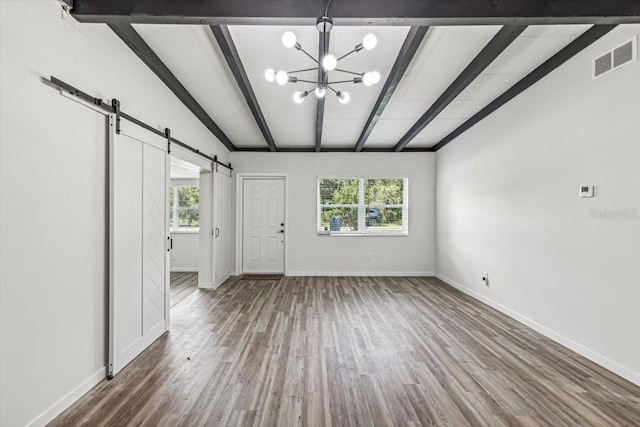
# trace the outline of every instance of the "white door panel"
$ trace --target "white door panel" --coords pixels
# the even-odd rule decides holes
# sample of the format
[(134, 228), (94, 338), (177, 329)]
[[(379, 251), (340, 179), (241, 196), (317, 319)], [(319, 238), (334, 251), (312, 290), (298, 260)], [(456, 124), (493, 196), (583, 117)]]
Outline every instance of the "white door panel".
[(243, 186), (243, 271), (247, 273), (284, 273), (284, 179), (245, 179)]
[(230, 277), (231, 271), (230, 256), (231, 202), (230, 198), (231, 186), (231, 180), (230, 173), (226, 168), (218, 167), (214, 174), (214, 255), (215, 287), (219, 286)]
[(137, 353), (137, 349), (143, 337), (143, 327), (141, 323), (143, 298), (142, 293), (142, 265), (141, 261), (142, 243), (140, 237), (142, 233), (142, 175), (139, 170), (142, 160), (142, 145), (135, 140), (119, 137), (114, 141), (112, 167), (112, 188), (114, 196), (112, 202), (112, 252), (111, 256), (112, 274), (112, 283), (118, 286), (111, 290), (111, 310), (110, 323), (114, 333), (112, 337), (113, 343), (113, 366), (121, 366), (131, 360)]
[(167, 246), (168, 224), (167, 155), (160, 144), (150, 144), (122, 133), (117, 135), (111, 131), (110, 138), (110, 241), (109, 352), (109, 376), (115, 375), (161, 335), (168, 328), (168, 257)]
[(145, 298), (145, 325), (144, 330), (152, 335), (149, 339), (154, 340), (164, 332), (166, 318), (165, 313), (166, 279), (166, 237), (167, 215), (166, 190), (166, 152), (145, 144), (143, 148), (143, 253), (143, 294)]

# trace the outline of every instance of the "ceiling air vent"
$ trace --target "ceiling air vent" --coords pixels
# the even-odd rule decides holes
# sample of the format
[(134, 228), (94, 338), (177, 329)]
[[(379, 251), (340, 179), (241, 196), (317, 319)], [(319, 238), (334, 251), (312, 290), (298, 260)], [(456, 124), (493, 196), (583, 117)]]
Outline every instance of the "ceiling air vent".
[(597, 78), (609, 72), (617, 69), (637, 59), (637, 40), (634, 36), (634, 38), (594, 59), (592, 68), (593, 72), (593, 79)]
[(607, 72), (612, 70), (612, 56), (611, 52), (606, 53), (606, 54), (599, 57), (595, 59), (594, 64), (594, 78), (599, 76)]
[(633, 41), (629, 41), (623, 45), (613, 50), (613, 64), (614, 68), (618, 67), (628, 62), (633, 61), (634, 57), (634, 45)]

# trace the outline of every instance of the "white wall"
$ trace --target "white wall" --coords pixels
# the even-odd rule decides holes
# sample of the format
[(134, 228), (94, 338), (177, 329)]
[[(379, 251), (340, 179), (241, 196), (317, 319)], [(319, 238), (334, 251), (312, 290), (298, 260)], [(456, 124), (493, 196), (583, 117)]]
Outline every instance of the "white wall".
[[(288, 275), (381, 275), (385, 274), (428, 275), (435, 271), (434, 223), (435, 155), (430, 153), (257, 153), (234, 152), (231, 159), (234, 170), (234, 177), (238, 173), (289, 173), (288, 258)], [(317, 236), (317, 178), (322, 175), (337, 176), (407, 176), (409, 180), (409, 237), (335, 236)], [(367, 260), (367, 253), (372, 253), (372, 261)]]
[(35, 420), (38, 425), (43, 424), (105, 375), (106, 355), (106, 179), (106, 124), (102, 116), (66, 98), (41, 82), (41, 78), (54, 75), (90, 93), (104, 98), (119, 97), (123, 110), (159, 128), (170, 127), (173, 135), (205, 152), (217, 154), (227, 162), (229, 153), (208, 131), (105, 25), (84, 25), (80, 32), (61, 18), (60, 6), (54, 1), (4, 1), (0, 3), (0, 196), (0, 308), (1, 313), (0, 346), (0, 426), (20, 426)]
[[(441, 277), (636, 383), (640, 382), (640, 219), (592, 219), (592, 210), (640, 209), (640, 61), (596, 80), (591, 80), (591, 59), (640, 33), (640, 25), (620, 27), (438, 152), (437, 157), (437, 271)], [(582, 185), (596, 185), (596, 198), (578, 199), (578, 187)], [(484, 287), (481, 278), (484, 271), (490, 274), (490, 287)]]
[(172, 232), (171, 237), (173, 241), (173, 248), (171, 252), (170, 270), (173, 272), (198, 272), (199, 248), (199, 233)]

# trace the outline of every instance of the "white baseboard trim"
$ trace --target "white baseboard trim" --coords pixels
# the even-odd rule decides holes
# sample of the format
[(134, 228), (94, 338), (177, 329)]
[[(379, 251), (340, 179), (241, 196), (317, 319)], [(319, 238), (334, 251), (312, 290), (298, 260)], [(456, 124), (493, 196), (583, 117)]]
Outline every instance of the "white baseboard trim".
[(198, 267), (171, 267), (170, 270), (172, 272), (198, 272)]
[(213, 283), (203, 282), (199, 282), (198, 284), (198, 288), (203, 289), (214, 289), (214, 285)]
[(391, 277), (430, 277), (435, 275), (435, 272), (431, 271), (288, 271), (285, 276), (355, 276), (374, 277), (378, 276)]
[(537, 332), (575, 352), (621, 377), (639, 386), (640, 386), (640, 373), (634, 372), (628, 368), (619, 364), (576, 342), (555, 332), (540, 324), (496, 302), (491, 299), (468, 288), (447, 277), (436, 273), (436, 277), (452, 287), (497, 310), (529, 327)]
[(107, 370), (107, 366), (100, 368), (100, 369), (64, 396), (50, 407), (26, 425), (29, 427), (38, 427), (45, 426), (69, 407), (101, 381), (106, 378)]

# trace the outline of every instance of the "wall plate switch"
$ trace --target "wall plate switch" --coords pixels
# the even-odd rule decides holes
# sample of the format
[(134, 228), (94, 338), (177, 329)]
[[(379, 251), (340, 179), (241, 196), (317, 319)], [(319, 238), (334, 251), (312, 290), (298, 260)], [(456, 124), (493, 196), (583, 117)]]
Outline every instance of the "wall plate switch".
[(485, 285), (485, 286), (489, 286), (489, 277), (487, 272), (483, 273), (482, 279)]
[(582, 198), (590, 198), (594, 197), (594, 186), (580, 186), (579, 189), (579, 197)]

